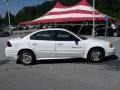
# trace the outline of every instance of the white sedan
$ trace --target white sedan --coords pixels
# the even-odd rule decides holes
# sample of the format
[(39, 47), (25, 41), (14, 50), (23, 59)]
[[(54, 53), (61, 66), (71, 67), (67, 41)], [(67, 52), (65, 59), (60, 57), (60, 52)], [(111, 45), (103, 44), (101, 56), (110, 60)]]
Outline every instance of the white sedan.
[(17, 60), (23, 64), (27, 65), (31, 64), (37, 60), (54, 59), (62, 59), (79, 58), (84, 58), (89, 60), (93, 62), (97, 62), (103, 60), (103, 59), (105, 56), (109, 56), (114, 54), (115, 48), (110, 42), (102, 40), (95, 39), (91, 39), (79, 36), (67, 30), (58, 28), (53, 28), (49, 29), (42, 29), (25, 36), (26, 37), (12, 39), (7, 42), (7, 47), (5, 48), (5, 52), (7, 57), (11, 57)]

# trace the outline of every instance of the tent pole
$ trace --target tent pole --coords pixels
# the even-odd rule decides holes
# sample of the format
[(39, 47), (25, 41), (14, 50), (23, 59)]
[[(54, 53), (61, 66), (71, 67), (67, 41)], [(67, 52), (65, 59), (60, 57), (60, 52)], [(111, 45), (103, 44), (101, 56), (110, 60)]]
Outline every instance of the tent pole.
[(119, 24), (119, 20), (117, 19), (118, 24)]
[(88, 27), (88, 22), (86, 22), (86, 34), (87, 36), (89, 32), (87, 31)]
[(117, 19), (118, 24), (120, 24), (119, 20)]
[(116, 18), (115, 20), (114, 18), (115, 24), (117, 24)]
[(84, 21), (80, 28), (78, 32), (78, 36), (79, 35), (81, 31), (84, 24)]
[[(87, 34), (86, 30), (86, 26), (85, 29), (85, 35), (87, 35), (86, 32)], [(86, 25), (86, 22), (84, 22), (84, 25)]]

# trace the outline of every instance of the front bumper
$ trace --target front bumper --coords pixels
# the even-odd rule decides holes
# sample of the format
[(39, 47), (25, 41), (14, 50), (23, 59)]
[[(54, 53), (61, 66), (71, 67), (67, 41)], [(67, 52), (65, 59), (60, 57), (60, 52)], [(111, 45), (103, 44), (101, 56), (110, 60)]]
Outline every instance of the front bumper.
[(110, 48), (106, 50), (105, 56), (108, 56), (115, 55), (115, 47), (111, 48)]

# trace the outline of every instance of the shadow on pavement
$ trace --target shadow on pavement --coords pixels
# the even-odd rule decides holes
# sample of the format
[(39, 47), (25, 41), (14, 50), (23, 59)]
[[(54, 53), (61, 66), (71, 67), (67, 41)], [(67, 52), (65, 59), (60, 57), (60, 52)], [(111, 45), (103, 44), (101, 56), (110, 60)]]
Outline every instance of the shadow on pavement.
[(84, 63), (90, 62), (84, 59), (78, 58), (80, 59), (62, 59), (48, 60), (43, 60), (35, 61), (37, 62), (33, 65), (42, 64), (56, 64), (69, 63), (79, 63), (86, 62)]
[[(114, 57), (110, 57), (108, 63), (107, 61), (103, 63), (100, 64), (103, 65), (104, 65), (104, 69), (112, 71), (120, 71), (120, 59), (116, 56), (112, 56)], [(107, 59), (106, 58), (106, 60), (107, 60)]]
[(75, 63), (88, 64), (94, 64), (95, 65), (100, 64), (98, 65), (103, 64), (109, 61), (117, 60), (119, 58), (116, 56), (112, 56), (110, 57), (106, 57), (103, 61), (95, 63), (91, 62), (88, 60), (80, 58), (72, 59), (62, 59), (48, 60), (43, 60), (35, 61), (37, 62), (33, 65), (42, 64), (54, 64), (67, 63)]
[(106, 57), (104, 60), (104, 61), (97, 63), (93, 63), (89, 61), (88, 61), (85, 59), (77, 58), (79, 59), (71, 59), (57, 60), (59, 59), (53, 60), (42, 60), (38, 61), (33, 65), (46, 64), (59, 64), (70, 63), (83, 64), (99, 65), (100, 65), (104, 68), (102, 69), (116, 71), (120, 71), (120, 61), (118, 57), (114, 55), (115, 56)]
[(107, 57), (104, 59), (105, 60), (99, 63), (90, 63), (93, 65), (99, 65), (104, 68), (103, 69), (103, 70), (114, 71), (120, 71), (120, 60), (118, 56), (114, 55), (113, 56)]
[(0, 62), (0, 66), (1, 66), (8, 63), (9, 62), (11, 61), (9, 60), (1, 60)]

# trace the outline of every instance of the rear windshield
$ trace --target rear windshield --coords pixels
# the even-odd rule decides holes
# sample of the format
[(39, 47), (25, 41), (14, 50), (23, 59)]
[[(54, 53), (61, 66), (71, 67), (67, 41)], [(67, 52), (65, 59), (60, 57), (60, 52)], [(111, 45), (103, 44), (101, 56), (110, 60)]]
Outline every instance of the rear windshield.
[(20, 37), (21, 38), (23, 38), (29, 34), (31, 33), (23, 33), (25, 34), (21, 34)]

